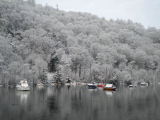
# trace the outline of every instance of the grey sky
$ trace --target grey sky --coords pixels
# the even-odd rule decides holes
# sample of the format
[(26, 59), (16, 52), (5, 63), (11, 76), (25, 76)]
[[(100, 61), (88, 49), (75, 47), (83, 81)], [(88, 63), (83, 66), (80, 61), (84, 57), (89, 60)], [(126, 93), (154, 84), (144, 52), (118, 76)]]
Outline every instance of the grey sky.
[(45, 4), (55, 7), (57, 3), (59, 5), (59, 9), (67, 11), (90, 12), (88, 13), (91, 13), (97, 15), (100, 17), (104, 17), (107, 19), (115, 19), (119, 18), (120, 19), (127, 20), (129, 19), (135, 21), (133, 22), (137, 22), (141, 23), (147, 27), (149, 26), (153, 26), (159, 28), (160, 28), (160, 0), (36, 0), (38, 4), (39, 3), (45, 5), (47, 5)]

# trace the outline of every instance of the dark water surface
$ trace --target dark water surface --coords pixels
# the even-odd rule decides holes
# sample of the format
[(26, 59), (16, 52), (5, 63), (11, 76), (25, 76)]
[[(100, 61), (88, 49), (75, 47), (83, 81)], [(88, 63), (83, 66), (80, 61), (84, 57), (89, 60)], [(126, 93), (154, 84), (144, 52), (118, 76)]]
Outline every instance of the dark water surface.
[(38, 89), (34, 89), (30, 91), (26, 92), (21, 92), (14, 89), (9, 89), (1, 87), (0, 90), (0, 120), (160, 120), (160, 89), (158, 88), (155, 89), (151, 87), (145, 88), (141, 88), (133, 89), (125, 88), (121, 90), (114, 92), (115, 93), (110, 92), (106, 92), (102, 90), (98, 89), (94, 91), (89, 91), (85, 86), (71, 87), (69, 88), (65, 86), (60, 88), (53, 87), (39, 90)]

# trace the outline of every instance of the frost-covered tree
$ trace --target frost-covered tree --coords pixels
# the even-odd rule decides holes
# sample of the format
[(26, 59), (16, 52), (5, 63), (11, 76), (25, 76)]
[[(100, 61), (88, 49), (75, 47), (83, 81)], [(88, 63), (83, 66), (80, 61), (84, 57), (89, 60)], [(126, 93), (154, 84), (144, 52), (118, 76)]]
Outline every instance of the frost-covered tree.
[(126, 21), (120, 20), (106, 20), (87, 13), (65, 12), (60, 10), (58, 11), (52, 7), (46, 6), (36, 5), (34, 0), (1, 0), (0, 5), (0, 82), (8, 84), (10, 80), (14, 83), (23, 78), (27, 79), (32, 83), (39, 82), (44, 73), (43, 72), (44, 69), (53, 74), (56, 74), (60, 66), (62, 79), (64, 79), (69, 76), (71, 79), (78, 80), (91, 80), (103, 81), (107, 75), (105, 73), (106, 67), (109, 71), (109, 79), (115, 78), (120, 81), (123, 80), (128, 81), (140, 81), (140, 79), (153, 81), (156, 74), (157, 79), (159, 79), (158, 73), (160, 61), (160, 30), (155, 28), (144, 28), (141, 24), (135, 23), (130, 20)]

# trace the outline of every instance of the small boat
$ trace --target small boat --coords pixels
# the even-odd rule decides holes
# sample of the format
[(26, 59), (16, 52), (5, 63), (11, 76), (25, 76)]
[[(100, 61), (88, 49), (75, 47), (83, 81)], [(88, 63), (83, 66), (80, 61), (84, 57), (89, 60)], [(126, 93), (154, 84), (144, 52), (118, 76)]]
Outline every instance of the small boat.
[(44, 88), (44, 84), (40, 82), (40, 83), (37, 84), (37, 88), (41, 89)]
[(104, 87), (104, 84), (99, 84), (96, 86), (100, 88)]
[(65, 84), (67, 86), (71, 86), (72, 85), (72, 81), (68, 78), (70, 77), (67, 77), (67, 80)]
[(141, 87), (145, 87), (149, 86), (149, 84), (145, 82), (141, 82), (140, 85)]
[(87, 83), (83, 82), (79, 84), (83, 86), (87, 85)]
[(16, 85), (17, 90), (22, 91), (29, 91), (30, 90), (30, 86), (28, 84), (27, 80), (21, 80), (19, 84)]
[(56, 86), (56, 83), (50, 83), (49, 86), (51, 87)]
[(116, 89), (116, 87), (112, 84), (106, 84), (106, 87), (105, 85), (104, 90), (113, 91), (117, 90)]
[(71, 86), (71, 83), (65, 83), (66, 86)]
[(127, 87), (130, 88), (134, 88), (138, 86), (135, 84), (131, 84)]
[(135, 87), (131, 84), (127, 87), (131, 88)]
[(73, 86), (76, 86), (77, 84), (77, 82), (73, 81), (75, 82), (71, 82), (72, 87)]
[(64, 84), (61, 82), (56, 82), (55, 84), (56, 86), (60, 86)]
[(97, 87), (98, 86), (94, 83), (89, 83), (88, 85), (88, 89), (96, 89)]

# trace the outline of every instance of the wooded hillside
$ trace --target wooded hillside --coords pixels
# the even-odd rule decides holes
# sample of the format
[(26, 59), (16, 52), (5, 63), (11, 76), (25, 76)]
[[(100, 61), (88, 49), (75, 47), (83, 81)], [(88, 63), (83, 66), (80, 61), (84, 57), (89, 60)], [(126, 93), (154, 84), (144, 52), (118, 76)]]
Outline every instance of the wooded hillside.
[(58, 10), (48, 6), (44, 7), (35, 4), (33, 0), (26, 1), (20, 0), (1, 0), (0, 5), (0, 81), (3, 83), (13, 83), (25, 78), (31, 81), (35, 81), (40, 80), (45, 71), (54, 72), (60, 71), (64, 80), (68, 76), (74, 80), (84, 80), (91, 81), (89, 80), (101, 81), (105, 79), (106, 75), (106, 68), (109, 73), (109, 79), (114, 79), (127, 81), (128, 80), (138, 81), (142, 80), (148, 81), (159, 80), (160, 76), (158, 76), (160, 60), (160, 30), (155, 28), (144, 28), (144, 26), (138, 23), (135, 23), (129, 20), (128, 21), (118, 20), (110, 20), (108, 21), (103, 18), (99, 18), (96, 16), (88, 13), (66, 12)]

